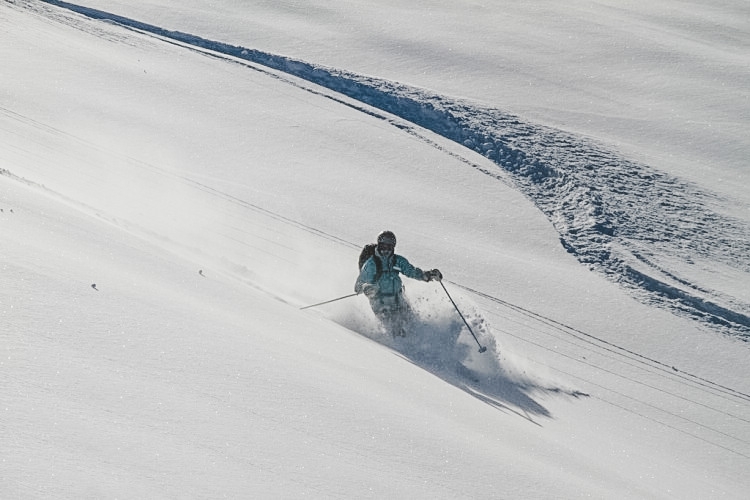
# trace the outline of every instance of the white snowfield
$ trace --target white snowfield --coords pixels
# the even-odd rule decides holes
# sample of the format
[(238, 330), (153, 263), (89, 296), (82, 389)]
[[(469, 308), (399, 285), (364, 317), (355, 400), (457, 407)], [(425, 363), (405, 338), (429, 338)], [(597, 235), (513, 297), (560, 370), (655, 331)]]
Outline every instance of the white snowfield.
[[(0, 2), (0, 423), (0, 498), (602, 498), (745, 499), (750, 465), (750, 202), (746, 170), (750, 147), (750, 7), (738, 0), (699, 5), (671, 1), (522, 3), (416, 1), (276, 2), (87, 0), (85, 4), (10, 0)], [(408, 338), (392, 340), (381, 334), (364, 296), (351, 297), (308, 309), (299, 308), (353, 293), (358, 250), (385, 228), (396, 232), (399, 252), (421, 268), (440, 268), (447, 288), (478, 337), (474, 340), (439, 284), (405, 280), (408, 296), (422, 320)]]

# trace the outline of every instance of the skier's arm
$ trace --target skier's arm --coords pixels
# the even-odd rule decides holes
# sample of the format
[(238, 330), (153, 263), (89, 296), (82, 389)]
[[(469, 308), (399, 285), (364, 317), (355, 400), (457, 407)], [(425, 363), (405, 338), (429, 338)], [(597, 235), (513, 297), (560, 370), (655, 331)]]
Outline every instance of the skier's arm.
[(371, 290), (375, 290), (378, 288), (374, 283), (377, 269), (374, 261), (371, 257), (364, 264), (356, 281), (354, 290), (357, 294), (365, 292), (366, 293)]
[(442, 275), (439, 270), (435, 269), (428, 271), (423, 271), (409, 263), (408, 260), (401, 256), (396, 256), (396, 266), (402, 274), (413, 279), (421, 280), (423, 281), (442, 280)]
[(425, 277), (425, 273), (419, 268), (414, 266), (405, 258), (397, 254), (395, 265), (394, 267), (398, 269), (402, 274), (410, 278), (420, 280), (426, 281)]

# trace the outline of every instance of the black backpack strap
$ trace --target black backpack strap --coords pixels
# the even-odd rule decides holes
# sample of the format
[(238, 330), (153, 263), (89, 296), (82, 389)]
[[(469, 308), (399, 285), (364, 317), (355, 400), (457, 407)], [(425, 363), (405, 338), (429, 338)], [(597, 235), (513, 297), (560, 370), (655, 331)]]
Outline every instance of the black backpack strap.
[(378, 255), (373, 255), (372, 258), (374, 260), (376, 267), (376, 271), (374, 279), (375, 282), (377, 282), (381, 276), (383, 271), (383, 265), (382, 261)]

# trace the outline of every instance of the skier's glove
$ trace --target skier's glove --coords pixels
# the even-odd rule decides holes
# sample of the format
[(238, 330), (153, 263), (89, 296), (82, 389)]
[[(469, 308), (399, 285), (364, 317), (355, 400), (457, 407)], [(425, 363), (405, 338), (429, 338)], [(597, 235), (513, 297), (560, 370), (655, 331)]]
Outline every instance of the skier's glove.
[(429, 281), (428, 282), (433, 280), (442, 281), (443, 277), (441, 273), (438, 269), (435, 269), (427, 271), (424, 274), (425, 278), (425, 281)]
[(371, 284), (364, 284), (362, 288), (363, 293), (369, 298), (372, 298), (377, 295), (379, 289), (377, 285)]

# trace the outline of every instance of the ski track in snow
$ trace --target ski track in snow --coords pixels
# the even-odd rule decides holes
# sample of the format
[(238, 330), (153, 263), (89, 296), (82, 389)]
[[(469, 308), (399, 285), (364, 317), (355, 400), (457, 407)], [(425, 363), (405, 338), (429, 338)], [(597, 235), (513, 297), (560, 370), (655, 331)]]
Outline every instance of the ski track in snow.
[(412, 124), (431, 131), (484, 155), (498, 165), (498, 172), (483, 171), (491, 177), (505, 182), (508, 177), (546, 215), (560, 235), (561, 244), (582, 263), (624, 286), (642, 301), (693, 317), (728, 334), (750, 341), (750, 305), (725, 293), (707, 288), (682, 277), (672, 263), (684, 268), (704, 259), (750, 272), (750, 228), (746, 222), (725, 213), (721, 198), (681, 179), (673, 177), (646, 165), (625, 159), (616, 152), (579, 136), (529, 122), (495, 108), (435, 94), (429, 91), (228, 44), (158, 27), (106, 12), (55, 0), (44, 1), (94, 19), (111, 22), (219, 57), (226, 56), (251, 62), (310, 82), (409, 122), (397, 122), (366, 107), (357, 108), (387, 121), (426, 141)]

